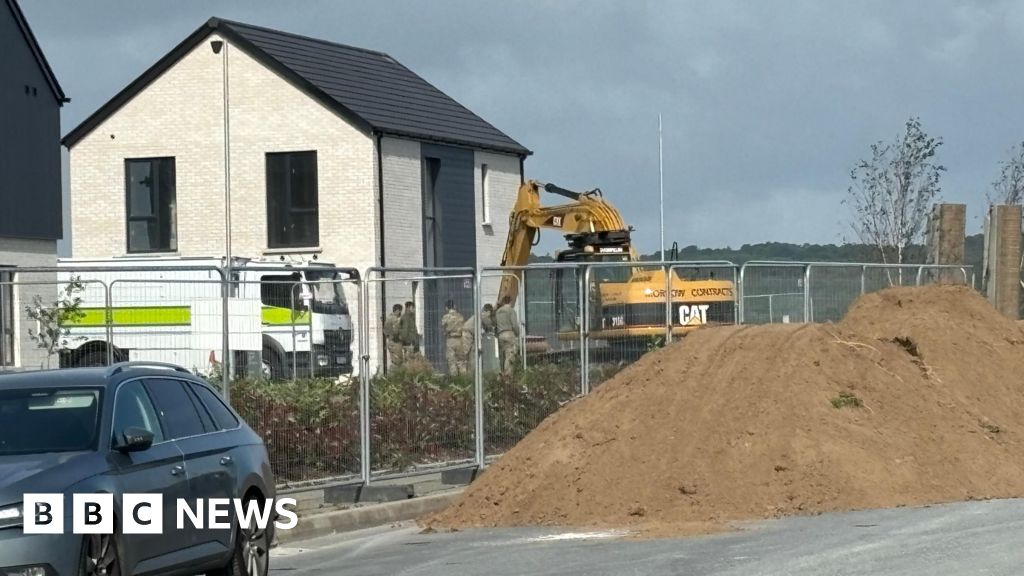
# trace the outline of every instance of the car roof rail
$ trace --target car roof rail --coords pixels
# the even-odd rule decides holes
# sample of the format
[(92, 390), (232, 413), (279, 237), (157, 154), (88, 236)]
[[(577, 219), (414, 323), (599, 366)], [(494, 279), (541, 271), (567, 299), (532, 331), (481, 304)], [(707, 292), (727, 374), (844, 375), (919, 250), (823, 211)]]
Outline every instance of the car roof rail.
[(191, 374), (189, 370), (181, 366), (169, 363), (152, 361), (129, 361), (114, 364), (110, 366), (107, 375), (110, 376), (117, 374), (128, 368), (162, 368), (184, 373)]

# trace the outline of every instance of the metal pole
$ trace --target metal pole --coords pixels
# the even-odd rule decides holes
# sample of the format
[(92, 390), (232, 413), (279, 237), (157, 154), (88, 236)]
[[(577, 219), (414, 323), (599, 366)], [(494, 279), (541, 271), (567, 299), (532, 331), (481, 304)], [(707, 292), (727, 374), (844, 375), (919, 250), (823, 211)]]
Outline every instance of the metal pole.
[(579, 321), (580, 371), (580, 393), (585, 394), (585, 374), (587, 366), (587, 352), (585, 344), (585, 334), (586, 332), (585, 319), (586, 297), (584, 285), (584, 279), (581, 267), (577, 265), (573, 272), (577, 280)]
[(809, 264), (805, 266), (804, 277), (804, 322), (811, 322), (811, 301), (810, 288), (811, 270), (812, 266)]
[(230, 404), (230, 389), (231, 381), (230, 364), (228, 358), (230, 354), (230, 341), (229, 332), (230, 328), (229, 309), (230, 281), (230, 267), (225, 270), (217, 270), (221, 276), (222, 294), (222, 368), (223, 392), (225, 400)]
[(360, 359), (360, 372), (359, 376), (360, 388), (360, 472), (363, 485), (369, 485), (371, 480), (370, 427), (370, 383), (368, 347), (369, 343), (368, 317), (369, 300), (368, 277), (360, 280), (359, 289), (359, 312), (360, 328), (358, 332)]
[(229, 306), (229, 300), (231, 289), (232, 272), (231, 219), (230, 192), (230, 127), (229, 104), (229, 74), (228, 45), (226, 41), (223, 46), (223, 64), (222, 68), (223, 82), (223, 88), (222, 92), (223, 102), (224, 138), (224, 198), (225, 220), (225, 275), (227, 282), (225, 290), (223, 322), (224, 338), (224, 349), (222, 361), (223, 372), (227, 375), (225, 380), (226, 384), (225, 395), (230, 382), (230, 377), (232, 369), (230, 358), (230, 344), (229, 333), (230, 329)]
[(745, 263), (739, 268), (737, 287), (738, 315), (739, 324), (744, 324), (745, 320), (745, 288), (744, 284), (745, 280), (745, 272), (747, 264)]
[(860, 294), (863, 295), (866, 293), (866, 273), (867, 265), (861, 266), (862, 270), (860, 282)]
[(113, 328), (112, 295), (113, 285), (117, 282), (115, 280), (108, 286), (104, 283), (106, 308), (105, 315), (105, 331), (107, 338), (107, 365), (113, 365), (113, 351), (114, 347), (113, 338)]
[[(299, 287), (298, 284), (293, 284), (291, 292), (291, 325), (292, 355), (291, 370), (292, 376), (291, 380), (294, 382), (297, 378), (297, 355), (296, 310), (297, 312), (295, 295)], [(309, 343), (312, 352), (312, 334), (310, 334)], [(309, 361), (312, 362), (312, 356)]]
[(665, 316), (666, 330), (665, 343), (666, 345), (672, 341), (673, 333), (672, 302), (672, 276), (675, 270), (669, 265), (664, 266), (665, 276)]
[(229, 102), (229, 73), (228, 46), (225, 42), (223, 50), (223, 112), (224, 134), (224, 195), (225, 217), (225, 250), (228, 269), (230, 269), (232, 256), (231, 233), (231, 209), (230, 186), (230, 125)]
[(520, 299), (521, 305), (518, 312), (521, 327), (520, 336), (520, 344), (522, 368), (526, 370), (528, 366), (527, 361), (527, 347), (526, 349), (528, 331), (526, 322), (527, 318), (527, 307), (528, 303), (527, 290), (527, 281), (526, 279), (528, 271), (522, 271), (519, 289), (522, 296)]
[(483, 352), (482, 311), (482, 296), (481, 285), (483, 276), (478, 267), (474, 281), (474, 338), (473, 344), (475, 352), (473, 361), (475, 365), (474, 378), (475, 451), (477, 467), (482, 470), (486, 464), (484, 429), (483, 376), (483, 365), (482, 356)]
[(665, 261), (665, 240), (664, 217), (664, 189), (663, 166), (663, 148), (662, 125), (662, 116), (659, 112), (658, 119), (659, 158), (659, 190), (660, 234), (660, 260)]
[(589, 265), (583, 265), (583, 295), (585, 300), (585, 304), (582, 308), (582, 340), (581, 344), (582, 356), (583, 372), (581, 376), (582, 380), (582, 387), (581, 392), (585, 395), (589, 393), (590, 389), (589, 367), (590, 363), (589, 356), (589, 333), (590, 329), (589, 325), (590, 319), (590, 275), (591, 269)]
[(768, 295), (769, 318), (769, 324), (774, 323), (773, 308), (773, 295)]
[(734, 290), (736, 291), (733, 296), (734, 298), (734, 324), (738, 324), (739, 306), (740, 300), (736, 299), (741, 295), (741, 288), (738, 275), (739, 273), (736, 266), (732, 264), (731, 268)]

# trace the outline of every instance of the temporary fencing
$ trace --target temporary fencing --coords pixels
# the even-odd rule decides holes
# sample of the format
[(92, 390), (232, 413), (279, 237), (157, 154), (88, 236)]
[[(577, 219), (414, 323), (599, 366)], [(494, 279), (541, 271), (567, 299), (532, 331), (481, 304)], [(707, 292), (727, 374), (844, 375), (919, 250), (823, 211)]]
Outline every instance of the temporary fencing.
[[(373, 482), (446, 470), (481, 467), (516, 443), (561, 406), (585, 394), (645, 354), (706, 325), (838, 321), (859, 295), (890, 286), (948, 282), (973, 284), (973, 270), (965, 266), (753, 261), (740, 266), (727, 261), (617, 262), (540, 263), (523, 267), (445, 268), (372, 268), (366, 271), (318, 265), (173, 266), (153, 267), (127, 266), (0, 269), (0, 367), (6, 370), (107, 365), (123, 361), (168, 362), (183, 366), (213, 382), (266, 443), (279, 484), (296, 490), (314, 485)], [(501, 293), (514, 295), (504, 310), (498, 300)]]

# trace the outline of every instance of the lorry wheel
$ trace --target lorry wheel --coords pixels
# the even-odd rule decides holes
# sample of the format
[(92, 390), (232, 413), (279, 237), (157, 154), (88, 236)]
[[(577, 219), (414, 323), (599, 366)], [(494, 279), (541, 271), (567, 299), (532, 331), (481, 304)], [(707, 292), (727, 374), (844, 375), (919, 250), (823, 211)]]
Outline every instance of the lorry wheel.
[(76, 366), (74, 367), (102, 367), (107, 366), (107, 355), (105, 351), (94, 350), (80, 356)]
[(280, 354), (271, 348), (263, 348), (262, 353), (261, 365), (262, 369), (262, 376), (267, 379), (274, 380), (282, 379), (284, 375), (283, 359), (282, 361)]

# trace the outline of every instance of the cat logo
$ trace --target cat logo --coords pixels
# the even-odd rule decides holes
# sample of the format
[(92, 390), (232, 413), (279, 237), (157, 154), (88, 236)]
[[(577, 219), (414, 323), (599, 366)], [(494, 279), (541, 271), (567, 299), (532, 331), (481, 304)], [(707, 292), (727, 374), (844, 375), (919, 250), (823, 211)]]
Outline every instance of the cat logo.
[(680, 324), (685, 326), (690, 325), (701, 325), (707, 323), (707, 312), (709, 308), (709, 304), (698, 304), (690, 305), (684, 304), (679, 306), (679, 316)]
[(563, 218), (562, 216), (554, 216), (552, 219), (552, 225), (556, 227), (560, 227), (562, 226)]

